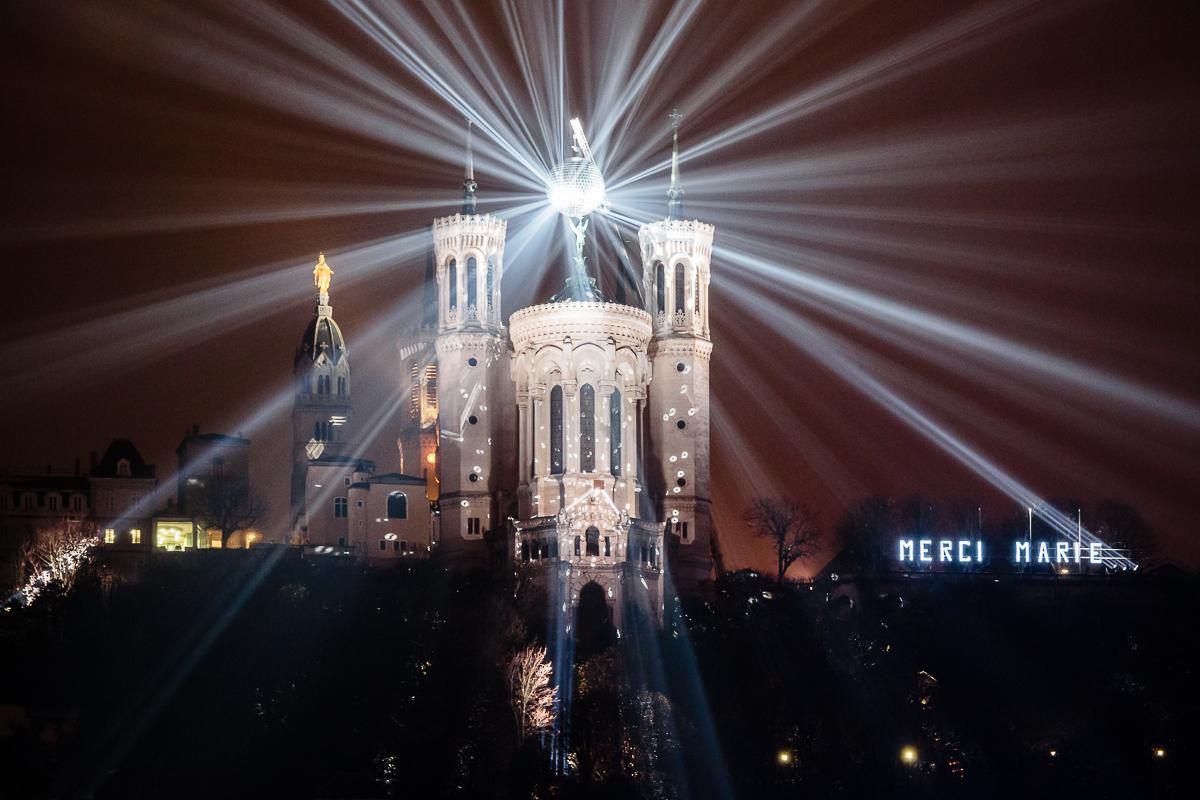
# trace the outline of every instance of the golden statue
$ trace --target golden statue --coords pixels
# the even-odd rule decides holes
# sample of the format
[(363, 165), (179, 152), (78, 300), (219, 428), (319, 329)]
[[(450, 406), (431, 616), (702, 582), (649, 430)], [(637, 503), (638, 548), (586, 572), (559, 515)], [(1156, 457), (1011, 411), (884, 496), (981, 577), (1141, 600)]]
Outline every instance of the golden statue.
[(321, 252), (317, 263), (313, 271), (315, 284), (321, 294), (327, 294), (329, 289), (333, 271), (327, 264), (324, 253)]

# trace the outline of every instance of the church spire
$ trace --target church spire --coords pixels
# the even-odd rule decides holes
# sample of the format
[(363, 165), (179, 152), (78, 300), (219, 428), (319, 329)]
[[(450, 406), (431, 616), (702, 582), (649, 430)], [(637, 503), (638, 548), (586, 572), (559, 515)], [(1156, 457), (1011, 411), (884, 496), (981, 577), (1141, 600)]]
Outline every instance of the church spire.
[(472, 121), (468, 120), (466, 148), (465, 174), (463, 184), (464, 191), (462, 209), (462, 214), (477, 214), (477, 201), (476, 196), (477, 184), (474, 178), (473, 159), (471, 143)]
[(679, 219), (682, 215), (682, 202), (684, 193), (679, 183), (679, 160), (678, 129), (682, 116), (676, 108), (669, 116), (672, 122), (673, 136), (673, 143), (671, 167), (671, 183), (667, 194), (668, 200), (668, 219)]

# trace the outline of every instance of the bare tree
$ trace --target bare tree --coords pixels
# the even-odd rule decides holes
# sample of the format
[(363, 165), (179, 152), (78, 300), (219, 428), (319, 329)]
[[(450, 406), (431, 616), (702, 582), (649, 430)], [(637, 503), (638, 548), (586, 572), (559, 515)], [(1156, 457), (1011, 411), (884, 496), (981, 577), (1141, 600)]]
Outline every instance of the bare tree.
[(795, 561), (810, 558), (818, 549), (823, 536), (817, 521), (817, 514), (805, 503), (780, 497), (758, 497), (751, 502), (745, 514), (745, 519), (755, 534), (772, 541), (777, 557), (777, 581), (782, 584), (787, 570)]
[(509, 662), (507, 674), (510, 691), (510, 700), (516, 721), (519, 739), (523, 742), (528, 735), (551, 729), (555, 718), (555, 705), (558, 688), (550, 685), (554, 666), (546, 659), (547, 649), (531, 645), (514, 653)]
[(31, 603), (43, 589), (52, 584), (58, 584), (65, 593), (72, 589), (81, 568), (90, 558), (92, 549), (100, 543), (93, 524), (74, 519), (61, 519), (37, 531), (22, 547), (22, 562), (27, 580), (21, 590), (26, 603)]
[(195, 516), (201, 528), (207, 530), (217, 530), (221, 531), (222, 547), (227, 546), (229, 540), (235, 532), (251, 528), (261, 520), (265, 513), (265, 507), (261, 500), (250, 491), (248, 480), (242, 477), (226, 475), (214, 475), (208, 477), (195, 495)]

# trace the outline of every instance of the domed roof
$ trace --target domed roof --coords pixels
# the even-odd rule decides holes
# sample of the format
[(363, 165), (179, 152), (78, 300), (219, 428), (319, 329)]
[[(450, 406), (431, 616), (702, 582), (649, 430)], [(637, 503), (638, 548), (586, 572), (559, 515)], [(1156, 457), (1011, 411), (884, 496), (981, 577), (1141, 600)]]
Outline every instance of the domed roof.
[(328, 306), (318, 306), (318, 310), (305, 329), (297, 354), (296, 360), (298, 365), (302, 362), (316, 362), (323, 354), (332, 364), (337, 364), (346, 356), (347, 350), (343, 334), (331, 315), (322, 312), (328, 310)]

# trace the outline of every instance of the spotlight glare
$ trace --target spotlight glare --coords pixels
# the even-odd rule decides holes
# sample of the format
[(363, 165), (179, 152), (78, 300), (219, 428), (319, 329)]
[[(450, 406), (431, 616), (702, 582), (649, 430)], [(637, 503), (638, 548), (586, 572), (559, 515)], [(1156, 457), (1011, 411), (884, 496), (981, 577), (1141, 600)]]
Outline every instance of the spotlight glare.
[(585, 217), (602, 205), (605, 199), (605, 188), (603, 178), (598, 168), (591, 160), (575, 157), (557, 165), (553, 170), (546, 184), (547, 198), (554, 209), (564, 215), (578, 219)]

